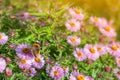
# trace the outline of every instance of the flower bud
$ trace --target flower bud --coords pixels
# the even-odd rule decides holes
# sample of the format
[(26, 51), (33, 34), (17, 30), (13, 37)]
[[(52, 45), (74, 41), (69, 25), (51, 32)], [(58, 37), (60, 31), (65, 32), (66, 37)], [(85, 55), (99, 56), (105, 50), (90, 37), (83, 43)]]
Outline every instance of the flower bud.
[(5, 72), (7, 76), (11, 76), (12, 74), (12, 69), (8, 68), (7, 67)]

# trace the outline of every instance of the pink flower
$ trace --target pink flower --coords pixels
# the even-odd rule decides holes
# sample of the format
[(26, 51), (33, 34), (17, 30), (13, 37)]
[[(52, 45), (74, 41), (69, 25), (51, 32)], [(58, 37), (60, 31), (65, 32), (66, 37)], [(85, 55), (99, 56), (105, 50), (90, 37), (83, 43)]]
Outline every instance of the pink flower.
[(70, 7), (69, 12), (73, 18), (78, 19), (76, 20), (82, 21), (84, 19), (84, 15), (82, 11), (82, 10), (75, 8), (71, 9)]
[(99, 28), (100, 32), (105, 36), (109, 38), (114, 37), (118, 36), (117, 35), (116, 32), (114, 28), (108, 25), (109, 26), (102, 27), (104, 28)]
[(18, 61), (18, 65), (20, 69), (29, 69), (30, 68), (32, 64), (32, 60), (21, 59), (19, 63)]
[(2, 58), (0, 58), (0, 73), (1, 73), (5, 70), (6, 66), (6, 61)]
[(50, 71), (50, 73), (49, 73), (51, 77), (55, 80), (62, 80), (60, 79), (64, 76), (64, 72), (63, 68), (58, 65), (55, 66), (54, 65)]
[(76, 48), (73, 53), (73, 54), (75, 57), (77, 61), (82, 61), (86, 59), (87, 58), (83, 49)]
[(90, 22), (99, 28), (103, 27), (107, 25), (108, 25), (108, 23), (106, 19), (104, 18), (95, 17), (91, 16), (90, 18)]
[(68, 36), (67, 38), (67, 42), (71, 45), (75, 47), (76, 46), (78, 46), (81, 42), (80, 38), (79, 38), (76, 36)]
[(96, 47), (98, 52), (99, 52), (99, 55), (107, 54), (107, 48), (106, 50), (107, 46), (106, 45), (100, 44), (96, 44), (95, 47)]
[(0, 45), (1, 45), (5, 44), (8, 40), (8, 36), (3, 33), (0, 32)]
[(33, 60), (33, 63), (32, 64), (35, 68), (40, 69), (45, 65), (45, 61), (43, 57), (41, 55), (37, 57), (36, 56)]
[(95, 60), (99, 58), (99, 54), (96, 47), (92, 45), (88, 44), (86, 44), (84, 48), (84, 50), (88, 58), (95, 61)]
[(80, 74), (77, 70), (77, 72), (72, 72), (70, 75), (70, 79), (68, 80), (94, 80), (94, 79), (88, 76), (86, 76), (81, 73)]
[(12, 69), (8, 68), (6, 68), (6, 74), (7, 76), (11, 76), (12, 74)]
[(33, 57), (31, 49), (31, 46), (27, 44), (20, 44), (16, 47), (15, 51), (16, 49), (16, 53), (19, 58), (32, 59)]
[(116, 57), (120, 57), (120, 44), (118, 43), (112, 43), (108, 45), (108, 52), (112, 55)]
[(71, 19), (67, 21), (65, 25), (66, 25), (67, 29), (71, 31), (72, 32), (78, 32), (76, 31), (80, 30), (80, 24), (77, 20), (73, 19)]

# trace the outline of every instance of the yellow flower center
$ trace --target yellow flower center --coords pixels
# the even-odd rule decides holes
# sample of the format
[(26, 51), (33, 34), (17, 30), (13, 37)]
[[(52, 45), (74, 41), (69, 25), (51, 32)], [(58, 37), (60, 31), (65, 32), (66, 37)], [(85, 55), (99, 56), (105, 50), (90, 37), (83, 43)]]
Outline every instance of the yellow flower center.
[(30, 49), (28, 48), (23, 48), (22, 51), (26, 54), (30, 53)]
[(59, 72), (58, 71), (54, 71), (54, 75), (57, 76), (59, 75)]
[(40, 58), (35, 58), (35, 60), (38, 64), (40, 62)]
[(98, 18), (96, 16), (94, 19), (95, 22), (98, 22)]
[(95, 53), (95, 49), (94, 48), (90, 48), (90, 51), (93, 55)]
[(71, 27), (75, 27), (75, 23), (71, 22), (69, 23)]
[(118, 61), (119, 65), (120, 63), (120, 58)]
[(82, 75), (78, 75), (77, 78), (77, 80), (84, 80), (84, 76)]
[(74, 43), (76, 42), (76, 39), (74, 38), (69, 39)]
[(22, 64), (26, 64), (26, 60), (24, 59), (22, 60), (21, 61)]
[(80, 14), (81, 13), (79, 9), (76, 9), (74, 10), (76, 14)]
[(103, 49), (100, 47), (98, 47), (97, 50), (100, 51)]
[(0, 34), (0, 39), (2, 39), (2, 34)]
[(106, 30), (104, 31), (110, 32), (111, 28), (109, 26), (104, 28)]
[(112, 46), (111, 49), (115, 51), (119, 48), (116, 46)]
[(80, 52), (77, 53), (78, 57), (82, 57), (82, 53)]

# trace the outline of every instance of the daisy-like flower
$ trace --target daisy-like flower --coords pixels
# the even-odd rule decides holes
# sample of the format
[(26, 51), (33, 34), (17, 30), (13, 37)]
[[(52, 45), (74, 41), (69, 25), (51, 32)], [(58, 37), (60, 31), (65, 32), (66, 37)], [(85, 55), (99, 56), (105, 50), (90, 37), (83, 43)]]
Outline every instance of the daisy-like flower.
[(112, 55), (116, 57), (120, 57), (120, 44), (118, 43), (112, 42), (114, 43), (109, 44), (108, 47), (108, 52)]
[(33, 59), (33, 63), (32, 64), (35, 68), (40, 69), (44, 66), (45, 62), (44, 58), (40, 55), (41, 56), (36, 57)]
[(74, 19), (71, 19), (67, 21), (65, 25), (66, 25), (67, 29), (71, 31), (72, 32), (76, 32), (81, 29), (79, 28), (81, 27), (80, 24), (80, 22), (78, 22), (78, 21)]
[(21, 59), (18, 63), (19, 68), (22, 69), (29, 69), (30, 68), (32, 64), (32, 60)]
[(84, 50), (88, 58), (95, 61), (95, 60), (99, 58), (99, 54), (96, 47), (92, 45), (88, 44), (86, 44), (84, 48)]
[(73, 53), (73, 54), (75, 57), (77, 61), (82, 61), (86, 59), (87, 58), (83, 49), (76, 48)]
[(8, 68), (6, 68), (6, 74), (7, 76), (11, 76), (12, 74), (12, 69)]
[[(77, 71), (77, 72), (73, 72), (70, 74), (70, 79), (69, 80), (91, 80), (90, 79), (82, 74), (82, 73), (80, 73)], [(92, 79), (91, 79), (92, 80)]]
[(27, 20), (28, 18), (29, 20), (30, 16), (28, 12), (21, 12), (17, 14), (18, 18)]
[(109, 24), (108, 23), (106, 19), (105, 18), (95, 17), (91, 16), (90, 18), (90, 22), (96, 26), (96, 27), (100, 28), (105, 26)]
[(67, 42), (71, 45), (75, 47), (76, 46), (77, 46), (81, 43), (81, 39), (79, 37), (75, 36), (68, 36), (67, 38)]
[(52, 67), (50, 71), (50, 76), (55, 80), (62, 80), (60, 79), (64, 76), (64, 72), (63, 68), (58, 65), (56, 65)]
[(4, 35), (6, 34), (0, 32), (0, 45), (1, 45), (5, 44), (8, 40), (8, 36)]
[(112, 70), (114, 71), (113, 72), (118, 79), (119, 80), (120, 80), (120, 69), (116, 68)]
[(20, 46), (19, 44), (15, 50), (16, 50), (16, 53), (19, 58), (26, 59), (32, 59), (33, 57), (31, 49), (31, 46), (26, 44), (20, 44)]
[(96, 47), (98, 52), (99, 52), (99, 55), (107, 54), (107, 46), (102, 44), (96, 44), (95, 47)]
[(37, 71), (36, 72), (35, 68), (29, 68), (27, 74), (29, 76), (33, 76), (31, 77), (35, 76), (35, 75)]
[(120, 57), (116, 57), (116, 62), (118, 67), (120, 67)]
[(82, 21), (84, 18), (84, 14), (83, 14), (82, 10), (75, 8), (72, 9), (71, 7), (69, 10), (69, 12), (73, 18), (78, 19), (76, 20)]
[(100, 32), (105, 36), (109, 38), (114, 37), (118, 36), (117, 35), (116, 32), (114, 28), (108, 25), (109, 26), (102, 27), (104, 28), (99, 28)]
[(6, 66), (6, 61), (2, 58), (0, 58), (0, 73), (1, 73), (5, 70)]

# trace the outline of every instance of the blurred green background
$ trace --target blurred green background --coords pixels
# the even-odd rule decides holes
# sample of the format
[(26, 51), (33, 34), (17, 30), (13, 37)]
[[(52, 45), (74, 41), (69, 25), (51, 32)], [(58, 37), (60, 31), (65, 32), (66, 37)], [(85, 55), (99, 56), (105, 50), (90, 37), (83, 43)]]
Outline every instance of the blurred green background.
[[(104, 17), (108, 19), (108, 20), (112, 20), (110, 19), (114, 20), (114, 25), (118, 33), (117, 41), (118, 40), (120, 40), (120, 35), (119, 37), (120, 31), (120, 0), (3, 0), (4, 7), (8, 7), (5, 9), (9, 10), (8, 8), (12, 9), (11, 8), (12, 5), (13, 12), (17, 12), (22, 11), (20, 10), (26, 11), (26, 10), (30, 12), (36, 11), (40, 9), (44, 10), (42, 11), (48, 10), (46, 11), (50, 10), (50, 6), (52, 8), (59, 8), (65, 6), (63, 5), (68, 5), (74, 7), (79, 7), (83, 8), (84, 11), (88, 14), (97, 16), (102, 17)], [(54, 5), (51, 5), (52, 4)]]

